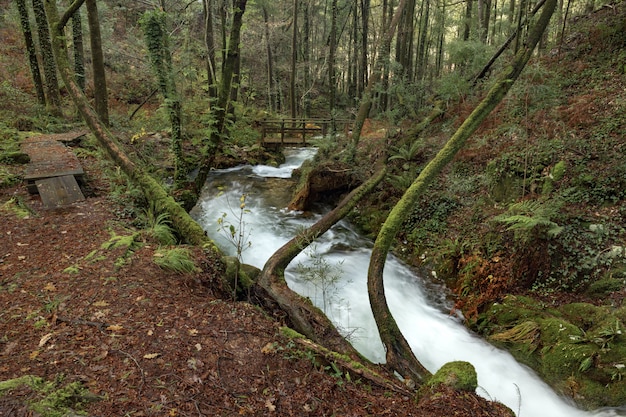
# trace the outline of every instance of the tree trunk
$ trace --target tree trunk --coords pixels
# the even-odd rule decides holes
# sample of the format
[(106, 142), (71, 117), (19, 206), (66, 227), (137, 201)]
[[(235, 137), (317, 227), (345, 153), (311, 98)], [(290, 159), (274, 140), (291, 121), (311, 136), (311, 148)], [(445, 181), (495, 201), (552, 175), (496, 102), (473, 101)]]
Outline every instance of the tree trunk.
[(296, 82), (297, 54), (297, 42), (298, 20), (298, 6), (299, 0), (294, 0), (293, 3), (292, 29), (291, 46), (291, 58), (290, 81), (289, 95), (290, 101), (290, 108), (291, 116), (294, 120), (297, 116)]
[(45, 79), (46, 97), (46, 101), (49, 111), (57, 115), (61, 115), (61, 101), (59, 91), (59, 87), (57, 75), (57, 69), (54, 60), (46, 14), (42, 0), (32, 0), (32, 4), (37, 25), (37, 30), (39, 38), (40, 52), (42, 57)]
[(180, 100), (175, 83), (169, 46), (169, 37), (166, 20), (167, 16), (165, 12), (158, 10), (145, 12), (141, 21), (151, 64), (159, 85), (159, 89), (165, 100), (171, 127), (171, 149), (174, 160), (174, 179), (177, 186), (181, 187), (186, 179), (186, 172), (182, 147), (182, 112)]
[(269, 23), (269, 14), (267, 10), (267, 6), (262, 5), (262, 11), (265, 28), (265, 34), (267, 61), (267, 75), (268, 91), (269, 111), (273, 112), (278, 110), (277, 94), (274, 76), (274, 61), (270, 36)]
[(383, 53), (390, 50), (390, 46), (401, 15), (407, 3), (407, 0), (401, 0), (391, 21), (381, 40), (373, 72), (371, 76), (367, 87), (362, 96), (359, 108), (357, 113), (352, 132), (352, 140), (347, 159), (352, 162), (355, 157), (363, 126), (369, 114), (372, 104), (372, 95), (375, 87), (381, 80), (384, 67), (384, 62), (387, 56)]
[(362, 28), (361, 37), (361, 49), (359, 75), (357, 89), (358, 96), (360, 96), (365, 89), (368, 81), (368, 47), (369, 25), (370, 4), (370, 0), (361, 0), (361, 24)]
[(211, 99), (217, 97), (217, 90), (215, 85), (217, 78), (215, 68), (216, 65), (215, 60), (215, 49), (213, 31), (213, 21), (212, 0), (203, 0), (204, 20), (205, 21), (204, 40), (207, 56), (207, 85), (209, 97)]
[(316, 223), (296, 236), (275, 252), (266, 263), (257, 283), (257, 291), (264, 300), (266, 294), (278, 304), (281, 309), (287, 313), (291, 326), (296, 330), (316, 342), (324, 345), (335, 351), (356, 354), (354, 349), (336, 329), (326, 316), (308, 300), (289, 289), (284, 278), (284, 270), (291, 261), (317, 237), (324, 233), (337, 222), (347, 215), (360, 199), (375, 188), (382, 180), (386, 174), (386, 168), (383, 168), (362, 185), (351, 192), (335, 208)]
[(102, 49), (102, 44), (98, 11), (97, 7), (96, 0), (85, 0), (86, 5), (88, 20), (92, 58), (92, 64), (94, 88), (94, 101), (96, 113), (107, 127), (109, 125), (108, 102), (108, 96), (105, 71), (104, 66), (104, 57)]
[(26, 0), (16, 0), (22, 30), (29, 61), (30, 70), (39, 104), (45, 106), (46, 102), (43, 83), (38, 62), (35, 45), (32, 34), (28, 12), (26, 5)]
[(228, 44), (229, 46), (223, 66), (222, 76), (219, 88), (217, 104), (213, 109), (214, 119), (214, 128), (210, 136), (203, 162), (199, 169), (195, 184), (197, 192), (201, 189), (207, 178), (213, 162), (216, 152), (222, 147), (222, 139), (225, 132), (226, 117), (229, 104), (230, 92), (237, 61), (239, 56), (241, 31), (247, 0), (236, 0), (233, 6), (234, 12), (232, 25)]
[(453, 158), (481, 123), (502, 100), (524, 68), (547, 26), (555, 8), (556, 0), (548, 0), (539, 19), (533, 28), (524, 47), (516, 55), (511, 65), (506, 68), (489, 92), (433, 159), (427, 165), (393, 208), (380, 230), (373, 247), (368, 273), (368, 292), (375, 320), (385, 348), (388, 365), (400, 374), (421, 381), (429, 374), (415, 357), (389, 310), (384, 292), (383, 273), (386, 258), (391, 245), (402, 225), (415, 206), (418, 198), (441, 171)]
[(85, 81), (84, 50), (82, 24), (82, 19), (80, 11), (76, 10), (72, 16), (72, 34), (74, 58), (74, 69), (76, 81), (81, 90), (85, 91)]
[(336, 67), (335, 62), (336, 58), (337, 28), (337, 15), (338, 11), (337, 6), (337, 0), (332, 0), (331, 11), (331, 26), (329, 40), (328, 70), (329, 94), (329, 111), (332, 116), (335, 112), (337, 87), (336, 72)]
[(55, 0), (45, 0), (46, 9), (53, 35), (52, 39), (53, 43), (54, 53), (61, 76), (71, 97), (86, 123), (98, 141), (105, 149), (111, 158), (141, 189), (148, 200), (153, 202), (159, 210), (168, 213), (172, 225), (181, 237), (185, 238), (189, 243), (200, 246), (204, 246), (218, 254), (218, 250), (210, 239), (206, 236), (204, 231), (174, 199), (166, 193), (159, 183), (134, 163), (128, 157), (119, 146), (115, 138), (103, 123), (90, 105), (87, 98), (74, 80), (74, 75), (67, 58), (67, 50), (63, 28), (58, 22), (67, 20), (60, 20)]

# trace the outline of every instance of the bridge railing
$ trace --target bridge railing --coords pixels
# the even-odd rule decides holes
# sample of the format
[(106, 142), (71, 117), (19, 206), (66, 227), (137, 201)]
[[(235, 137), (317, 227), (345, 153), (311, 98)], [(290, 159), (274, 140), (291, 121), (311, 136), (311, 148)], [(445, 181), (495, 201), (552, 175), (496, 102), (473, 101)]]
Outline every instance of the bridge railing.
[(261, 130), (261, 139), (263, 145), (307, 145), (307, 138), (311, 138), (315, 136), (324, 136), (328, 134), (332, 131), (346, 133), (351, 128), (353, 121), (348, 119), (314, 118), (282, 118), (278, 119), (264, 119), (257, 122)]

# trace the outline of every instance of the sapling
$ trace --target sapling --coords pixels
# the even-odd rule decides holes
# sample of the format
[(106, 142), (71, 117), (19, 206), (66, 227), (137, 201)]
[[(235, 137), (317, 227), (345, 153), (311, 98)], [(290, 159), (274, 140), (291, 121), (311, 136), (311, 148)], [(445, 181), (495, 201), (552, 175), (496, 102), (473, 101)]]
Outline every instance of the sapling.
[(229, 208), (234, 218), (234, 222), (231, 222), (227, 219), (228, 213), (224, 213), (217, 219), (218, 231), (222, 233), (230, 244), (235, 248), (235, 254), (237, 261), (233, 291), (233, 299), (236, 299), (236, 292), (237, 290), (240, 266), (243, 260), (243, 252), (247, 249), (251, 247), (250, 234), (252, 229), (248, 229), (244, 219), (245, 214), (250, 213), (250, 210), (246, 208), (246, 204), (247, 194), (242, 194), (239, 200), (240, 204), (238, 210), (234, 210), (229, 203)]

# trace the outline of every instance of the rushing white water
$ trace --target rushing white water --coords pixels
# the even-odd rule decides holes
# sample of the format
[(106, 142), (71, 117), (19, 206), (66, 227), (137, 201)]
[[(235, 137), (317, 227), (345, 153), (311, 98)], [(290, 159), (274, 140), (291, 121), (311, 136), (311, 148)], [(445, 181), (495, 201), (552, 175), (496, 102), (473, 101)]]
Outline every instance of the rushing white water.
[[(419, 360), (431, 371), (435, 371), (446, 362), (460, 360), (471, 362), (478, 372), (479, 394), (507, 405), (521, 417), (566, 417), (589, 416), (606, 417), (626, 415), (626, 410), (608, 409), (590, 413), (579, 410), (557, 395), (528, 368), (516, 362), (510, 354), (496, 348), (470, 333), (456, 317), (447, 314), (450, 306), (446, 304), (445, 289), (423, 278), (392, 256), (388, 257), (384, 273), (385, 291), (392, 313)], [(199, 203), (191, 213), (224, 251), (234, 254), (235, 248), (220, 230), (217, 220), (225, 213), (228, 222), (238, 225), (240, 197), (245, 194), (247, 212), (243, 214), (243, 221), (250, 234), (251, 246), (242, 253), (244, 262), (262, 268), (268, 257), (296, 234), (298, 230), (315, 222), (322, 215), (289, 211), (284, 209), (290, 197), (289, 180), (292, 170), (314, 154), (312, 149), (294, 149), (287, 153), (287, 162), (278, 168), (263, 166), (243, 166), (232, 169), (214, 171), (205, 186)], [(289, 287), (310, 299), (326, 312), (329, 317), (363, 355), (375, 362), (384, 362), (384, 352), (370, 308), (366, 284), (371, 242), (363, 238), (346, 222), (341, 222), (323, 235), (306, 251), (298, 256), (285, 272)], [(329, 267), (329, 274), (340, 274), (341, 278), (333, 287), (321, 289), (319, 283), (312, 285), (305, 275), (298, 273), (298, 265), (310, 265), (317, 260)]]

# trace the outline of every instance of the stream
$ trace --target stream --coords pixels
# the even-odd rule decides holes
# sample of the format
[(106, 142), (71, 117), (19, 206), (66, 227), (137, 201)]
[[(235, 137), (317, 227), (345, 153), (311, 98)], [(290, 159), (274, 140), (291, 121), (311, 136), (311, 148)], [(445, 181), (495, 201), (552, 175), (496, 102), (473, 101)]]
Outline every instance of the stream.
[[(510, 354), (494, 347), (468, 331), (459, 318), (449, 314), (451, 307), (445, 295), (446, 289), (430, 278), (421, 276), (390, 254), (384, 272), (385, 291), (391, 311), (418, 359), (433, 373), (446, 362), (461, 360), (473, 363), (478, 375), (478, 394), (488, 399), (500, 401), (510, 407), (518, 417), (561, 417), (594, 416), (599, 417), (626, 416), (626, 410), (608, 409), (591, 412), (582, 411), (558, 395), (528, 368), (516, 362)], [(224, 214), (225, 225), (233, 224), (238, 230), (240, 216), (249, 236), (244, 242), (243, 261), (260, 269), (275, 251), (294, 236), (301, 228), (309, 226), (322, 216), (326, 209), (320, 208), (319, 213), (292, 212), (286, 209), (293, 187), (291, 172), (316, 151), (311, 148), (294, 148), (285, 150), (286, 162), (278, 168), (266, 166), (245, 166), (213, 171), (205, 184), (200, 200), (191, 213), (223, 251), (235, 255), (235, 246), (220, 227), (217, 220)], [(367, 271), (372, 242), (361, 236), (349, 222), (342, 221), (322, 236), (292, 262), (284, 275), (290, 288), (311, 300), (322, 309), (359, 352), (375, 363), (385, 362), (385, 355), (370, 308), (367, 292)], [(246, 194), (246, 212), (241, 216), (239, 199)]]

